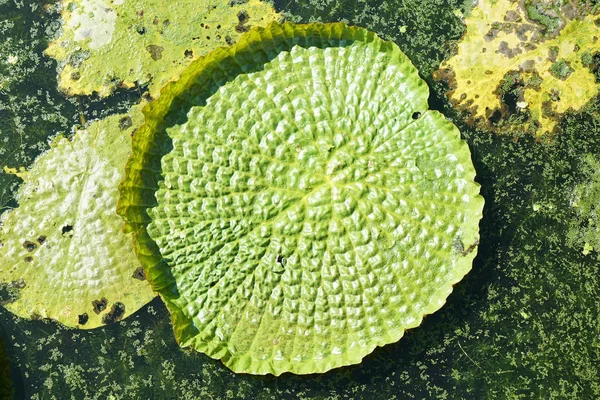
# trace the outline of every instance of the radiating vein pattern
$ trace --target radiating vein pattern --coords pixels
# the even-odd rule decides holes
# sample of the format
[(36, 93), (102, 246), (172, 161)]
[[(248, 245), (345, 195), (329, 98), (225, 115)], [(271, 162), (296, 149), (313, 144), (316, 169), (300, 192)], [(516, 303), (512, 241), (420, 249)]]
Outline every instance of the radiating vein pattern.
[(375, 347), (399, 340), (405, 329), (420, 325), (423, 315), (436, 311), (471, 266), (483, 202), (479, 195), (469, 151), (456, 128), (437, 112), (427, 110), (428, 89), (408, 59), (393, 45), (377, 38), (372, 41), (347, 41), (331, 47), (291, 46), (251, 73), (240, 74), (222, 86), (202, 104), (189, 108), (186, 122), (167, 128), (173, 149), (161, 159), (162, 180), (156, 193), (157, 206), (149, 210), (148, 234), (155, 242), (175, 281), (178, 295), (172, 302), (195, 328), (195, 334), (182, 339), (182, 345), (191, 346), (225, 362), (233, 371), (279, 374), (283, 372), (312, 373), (358, 362)]

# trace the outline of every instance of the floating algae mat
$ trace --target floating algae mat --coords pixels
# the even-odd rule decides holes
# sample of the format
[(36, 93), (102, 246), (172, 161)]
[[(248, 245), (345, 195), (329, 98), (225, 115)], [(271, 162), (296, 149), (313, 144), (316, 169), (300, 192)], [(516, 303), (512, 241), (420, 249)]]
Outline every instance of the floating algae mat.
[(258, 374), (312, 373), (359, 362), (376, 347), (399, 340), (406, 329), (418, 326), (424, 316), (441, 308), (454, 285), (470, 270), (478, 240), (478, 227), (483, 205), (468, 147), (461, 139), (459, 131), (438, 112), (427, 110), (428, 87), (398, 47), (363, 29), (338, 24), (282, 25), (276, 23), (250, 31), (233, 47), (218, 50), (189, 67), (178, 82), (165, 87), (160, 98), (145, 109), (146, 124), (135, 133), (133, 153), (121, 191), (120, 211), (135, 233), (136, 247), (153, 288), (160, 293), (172, 315), (177, 341), (221, 360), (234, 371)]

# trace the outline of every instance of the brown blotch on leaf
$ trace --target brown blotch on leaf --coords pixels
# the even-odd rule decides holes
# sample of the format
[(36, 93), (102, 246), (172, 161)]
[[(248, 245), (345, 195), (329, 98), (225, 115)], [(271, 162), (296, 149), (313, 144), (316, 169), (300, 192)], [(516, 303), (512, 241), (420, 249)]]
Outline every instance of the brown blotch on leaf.
[(241, 33), (246, 32), (250, 30), (250, 26), (247, 26), (246, 23), (250, 20), (250, 16), (246, 10), (241, 10), (237, 15), (238, 20), (239, 22), (235, 27), (235, 31), (239, 33)]
[(162, 59), (162, 52), (164, 51), (164, 47), (156, 45), (149, 45), (145, 48), (150, 54), (152, 59), (156, 61)]
[(521, 17), (517, 12), (513, 10), (509, 10), (506, 14), (504, 18), (505, 21), (508, 22), (521, 22), (522, 18)]
[(130, 116), (125, 116), (119, 120), (119, 126), (120, 130), (124, 130), (132, 126), (133, 124), (132, 120)]
[(509, 59), (514, 57), (518, 54), (522, 54), (522, 50), (518, 48), (511, 49), (506, 41), (501, 41), (498, 47), (498, 52), (508, 57)]
[(34, 251), (37, 247), (38, 246), (34, 243), (30, 241), (26, 241), (23, 243), (23, 247), (29, 252), (30, 252)]
[(145, 273), (143, 267), (139, 267), (133, 272), (132, 277), (139, 280), (145, 280), (146, 278)]
[(24, 261), (28, 262), (32, 262), (33, 261), (33, 257), (29, 256), (28, 256), (24, 258)]
[(193, 56), (193, 51), (188, 49), (184, 51), (184, 56), (187, 58), (192, 58)]
[(226, 45), (232, 46), (230, 45), (234, 44), (234, 40), (228, 35), (226, 36), (225, 37), (225, 42), (228, 44)]
[(16, 288), (21, 289), (25, 288), (26, 286), (25, 280), (22, 278), (19, 279), (14, 281), (11, 281), (12, 286)]
[(37, 242), (41, 245), (46, 242), (47, 237), (43, 235), (42, 235), (37, 238)]
[(93, 309), (96, 314), (100, 314), (102, 312), (106, 309), (108, 304), (108, 300), (104, 297), (99, 300), (96, 300), (92, 301), (92, 303)]
[(70, 76), (72, 80), (76, 81), (80, 79), (81, 77), (81, 76), (80, 72), (77, 71), (70, 74), (72, 75)]
[(89, 318), (88, 314), (87, 313), (83, 313), (78, 316), (78, 324), (83, 325), (84, 325), (88, 322)]
[(117, 303), (114, 303), (109, 312), (103, 316), (102, 321), (105, 324), (107, 324), (118, 321), (122, 319), (125, 313), (125, 306), (124, 304), (120, 302), (115, 302)]

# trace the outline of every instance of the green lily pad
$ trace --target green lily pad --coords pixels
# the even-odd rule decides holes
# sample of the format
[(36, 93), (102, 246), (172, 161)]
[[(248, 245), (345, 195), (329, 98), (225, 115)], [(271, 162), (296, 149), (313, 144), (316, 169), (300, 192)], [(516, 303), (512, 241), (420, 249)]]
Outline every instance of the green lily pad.
[(117, 185), (123, 177), (125, 163), (130, 149), (132, 125), (141, 123), (142, 115), (135, 107), (128, 115), (116, 115), (91, 124), (87, 129), (77, 132), (72, 140), (58, 136), (51, 145), (51, 149), (38, 158), (30, 171), (18, 174), (25, 180), (16, 196), (20, 207), (3, 213), (0, 219), (0, 303), (12, 312), (24, 318), (50, 318), (69, 326), (89, 329), (119, 320), (134, 312), (154, 297), (133, 250), (131, 236), (122, 232), (122, 221), (115, 212), (118, 194)]
[(273, 24), (252, 30), (230, 49), (219, 49), (188, 67), (180, 80), (164, 88), (159, 99), (145, 107), (146, 123), (136, 132), (117, 211), (128, 220), (128, 229), (135, 232), (135, 246), (154, 290), (160, 293), (171, 313), (177, 342), (222, 360), (233, 371), (257, 374), (312, 373), (359, 362), (376, 347), (400, 340), (405, 330), (419, 325), (423, 317), (441, 308), (454, 285), (470, 270), (478, 242), (478, 226), (483, 206), (469, 150), (456, 127), (436, 111), (427, 111), (428, 88), (406, 56), (396, 46), (363, 29), (340, 24)]

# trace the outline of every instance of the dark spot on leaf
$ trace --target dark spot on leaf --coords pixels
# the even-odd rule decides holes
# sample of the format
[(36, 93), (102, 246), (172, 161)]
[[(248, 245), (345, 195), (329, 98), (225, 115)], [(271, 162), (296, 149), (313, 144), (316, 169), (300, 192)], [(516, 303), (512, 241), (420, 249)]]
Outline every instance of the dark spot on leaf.
[(42, 235), (37, 238), (37, 242), (41, 245), (46, 241), (47, 237), (43, 235)]
[(144, 35), (146, 32), (146, 28), (143, 26), (138, 26), (136, 29), (137, 33), (141, 35)]
[(102, 321), (105, 324), (107, 324), (118, 321), (122, 319), (125, 313), (125, 306), (124, 304), (120, 302), (115, 302), (117, 303), (114, 303), (109, 312), (103, 316)]
[(99, 300), (96, 300), (92, 301), (92, 303), (93, 309), (96, 314), (99, 314), (105, 310), (108, 304), (108, 300), (104, 297)]
[(79, 80), (81, 76), (80, 72), (76, 71), (76, 72), (71, 73), (71, 79), (75, 81)]
[(133, 124), (132, 120), (130, 116), (125, 116), (119, 120), (119, 126), (120, 130), (124, 130), (132, 126)]
[(187, 58), (192, 58), (193, 56), (193, 51), (191, 50), (185, 50), (184, 55)]
[(221, 27), (221, 25), (217, 25), (217, 29), (220, 29)]
[(153, 21), (154, 26), (155, 25), (158, 25), (159, 21), (159, 19), (155, 17)]
[(234, 41), (228, 34), (225, 38), (225, 40), (227, 44), (227, 45), (231, 46), (234, 42)]
[(250, 20), (250, 16), (246, 10), (241, 10), (237, 15), (238, 20), (239, 22), (235, 27), (236, 32), (241, 33), (246, 32), (250, 30), (250, 26), (246, 26), (246, 23)]
[(250, 0), (230, 0), (228, 4), (229, 4), (230, 7), (233, 7), (237, 5), (241, 5), (246, 3)]
[(479, 243), (479, 240), (476, 240), (475, 242), (471, 244), (468, 248), (462, 251), (461, 254), (463, 256), (465, 256), (469, 254), (476, 248)]
[(80, 325), (84, 325), (88, 322), (89, 318), (89, 317), (87, 313), (83, 313), (78, 316), (78, 322)]
[(146, 278), (145, 273), (143, 267), (139, 267), (133, 272), (132, 277), (139, 280), (145, 280)]
[(165, 49), (161, 46), (153, 45), (149, 45), (146, 47), (147, 51), (151, 54), (152, 59), (156, 61), (161, 59), (162, 57), (162, 53)]
[(169, 26), (170, 24), (170, 23), (169, 19), (167, 19), (163, 21), (163, 25), (165, 26)]
[(30, 241), (26, 241), (23, 243), (23, 247), (29, 252), (30, 252), (34, 251), (37, 247), (38, 246), (34, 243)]
[(21, 278), (19, 279), (11, 282), (11, 283), (14, 287), (18, 289), (22, 289), (26, 287), (26, 284), (23, 278)]
[(142, 10), (138, 10), (136, 13), (137, 16), (141, 18), (142, 17), (144, 16), (144, 11)]
[(32, 262), (33, 261), (33, 257), (29, 256), (28, 256), (24, 258), (24, 261), (28, 262)]
[(417, 120), (419, 117), (420, 119), (421, 113), (419, 112), (414, 112), (412, 115), (412, 119), (415, 120)]
[(237, 15), (238, 20), (240, 24), (245, 24), (250, 18), (248, 12), (245, 10), (241, 10)]
[(235, 31), (239, 33), (242, 33), (247, 32), (250, 30), (250, 26), (238, 24), (238, 25), (235, 26)]

